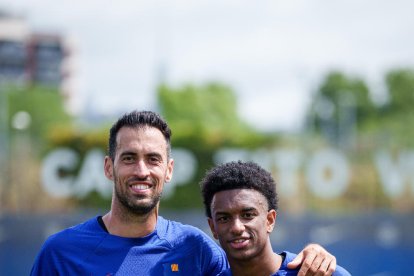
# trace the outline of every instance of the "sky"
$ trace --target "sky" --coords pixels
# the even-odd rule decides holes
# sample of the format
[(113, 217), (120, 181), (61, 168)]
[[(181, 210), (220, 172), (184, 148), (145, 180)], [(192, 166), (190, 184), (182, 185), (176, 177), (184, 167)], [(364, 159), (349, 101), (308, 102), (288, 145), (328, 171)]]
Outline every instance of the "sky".
[(71, 81), (75, 92), (71, 108), (79, 114), (102, 116), (121, 113), (133, 109), (156, 109), (156, 85), (161, 78), (174, 87), (190, 83), (201, 85), (210, 81), (220, 81), (232, 87), (238, 98), (239, 115), (261, 131), (295, 131), (300, 129), (313, 94), (325, 75), (332, 70), (340, 70), (352, 76), (359, 76), (367, 82), (375, 100), (380, 101), (384, 92), (383, 77), (387, 71), (397, 68), (414, 68), (414, 2), (410, 0), (312, 0), (205, 1), (123, 0), (112, 2), (99, 0), (0, 0), (0, 8), (23, 15), (33, 30), (58, 32), (67, 36), (73, 45)]

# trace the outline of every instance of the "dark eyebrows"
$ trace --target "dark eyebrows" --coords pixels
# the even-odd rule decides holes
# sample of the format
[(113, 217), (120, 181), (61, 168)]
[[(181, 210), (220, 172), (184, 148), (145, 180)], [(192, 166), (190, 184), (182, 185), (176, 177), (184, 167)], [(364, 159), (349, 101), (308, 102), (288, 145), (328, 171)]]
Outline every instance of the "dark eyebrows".
[(257, 209), (253, 207), (245, 207), (247, 208), (243, 208), (242, 211), (245, 212), (257, 211)]
[(217, 211), (219, 212), (215, 212), (214, 215), (218, 216), (219, 215), (224, 216), (222, 215), (227, 215), (230, 213), (222, 211)]
[[(134, 151), (130, 151), (129, 150), (122, 152), (120, 155), (120, 157), (129, 156), (135, 156), (139, 155)], [(163, 156), (160, 154), (156, 152), (150, 152), (152, 153), (147, 153), (146, 156), (149, 157), (154, 157), (158, 159), (163, 159)]]
[(121, 153), (120, 156), (121, 157), (130, 155), (134, 156), (138, 155), (134, 152), (132, 151), (125, 151)]
[[(253, 207), (245, 207), (244, 209), (243, 207), (241, 211), (244, 213), (247, 212), (257, 211), (257, 209)], [(216, 211), (218, 212), (214, 212), (214, 215), (218, 216), (219, 215), (227, 215), (231, 214), (229, 212), (221, 211)]]
[(152, 152), (147, 154), (146, 155), (150, 157), (155, 157), (161, 159), (163, 158), (162, 155), (156, 152)]

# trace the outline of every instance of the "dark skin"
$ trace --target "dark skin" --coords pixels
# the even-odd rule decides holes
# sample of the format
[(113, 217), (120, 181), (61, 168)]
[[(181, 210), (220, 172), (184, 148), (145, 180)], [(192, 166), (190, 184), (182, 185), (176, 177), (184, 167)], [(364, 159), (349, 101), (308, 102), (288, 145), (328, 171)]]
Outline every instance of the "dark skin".
[[(268, 205), (265, 197), (257, 191), (249, 189), (234, 189), (219, 192), (214, 195), (211, 205), (212, 217), (208, 221), (214, 237), (219, 240), (220, 244), (226, 252), (233, 275), (237, 276), (258, 275), (271, 275), (277, 272), (281, 266), (282, 260), (281, 256), (274, 253), (271, 244), (269, 235), (273, 231), (276, 221), (277, 214), (275, 210), (268, 211)], [(306, 257), (298, 274), (299, 275), (331, 275), (335, 269), (336, 261), (334, 257), (317, 245), (308, 245), (309, 249), (305, 249), (298, 257), (287, 266), (292, 269), (299, 265), (304, 256)], [(327, 253), (321, 255), (319, 249), (321, 249)]]

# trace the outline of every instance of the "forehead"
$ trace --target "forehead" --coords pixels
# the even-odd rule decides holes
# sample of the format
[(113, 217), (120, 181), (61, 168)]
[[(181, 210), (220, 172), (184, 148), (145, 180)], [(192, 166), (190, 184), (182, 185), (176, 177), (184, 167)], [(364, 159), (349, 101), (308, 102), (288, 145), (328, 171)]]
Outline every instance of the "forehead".
[(161, 131), (156, 128), (148, 126), (141, 126), (139, 127), (122, 127), (119, 131), (116, 138), (117, 144), (117, 149), (137, 148), (144, 149), (152, 149), (167, 150), (167, 144), (166, 140)]
[(257, 191), (253, 189), (232, 189), (218, 192), (214, 194), (211, 204), (211, 208), (212, 212), (226, 212), (237, 211), (248, 208), (254, 208), (258, 210), (263, 210), (267, 211), (268, 206), (267, 201), (264, 195)]

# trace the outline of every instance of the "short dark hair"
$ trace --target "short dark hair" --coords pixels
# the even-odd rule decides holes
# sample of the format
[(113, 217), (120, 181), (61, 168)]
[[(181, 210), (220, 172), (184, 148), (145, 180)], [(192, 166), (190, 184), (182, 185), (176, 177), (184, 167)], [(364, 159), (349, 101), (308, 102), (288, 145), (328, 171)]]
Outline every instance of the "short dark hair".
[(254, 162), (233, 161), (219, 165), (208, 171), (200, 183), (203, 200), (205, 207), (206, 215), (210, 218), (212, 217), (211, 210), (211, 203), (214, 196), (217, 192), (235, 189), (253, 189), (259, 192), (267, 199), (268, 205), (268, 210), (277, 210), (278, 201), (276, 189), (276, 184), (270, 173)]
[(118, 119), (112, 126), (109, 133), (108, 152), (109, 157), (113, 160), (115, 159), (116, 148), (117, 146), (116, 138), (119, 131), (122, 127), (136, 127), (140, 128), (147, 127), (152, 127), (156, 128), (161, 131), (166, 141), (167, 145), (167, 155), (169, 159), (171, 152), (171, 137), (172, 133), (166, 121), (158, 114), (154, 112), (150, 111), (136, 111), (136, 110), (125, 114)]

